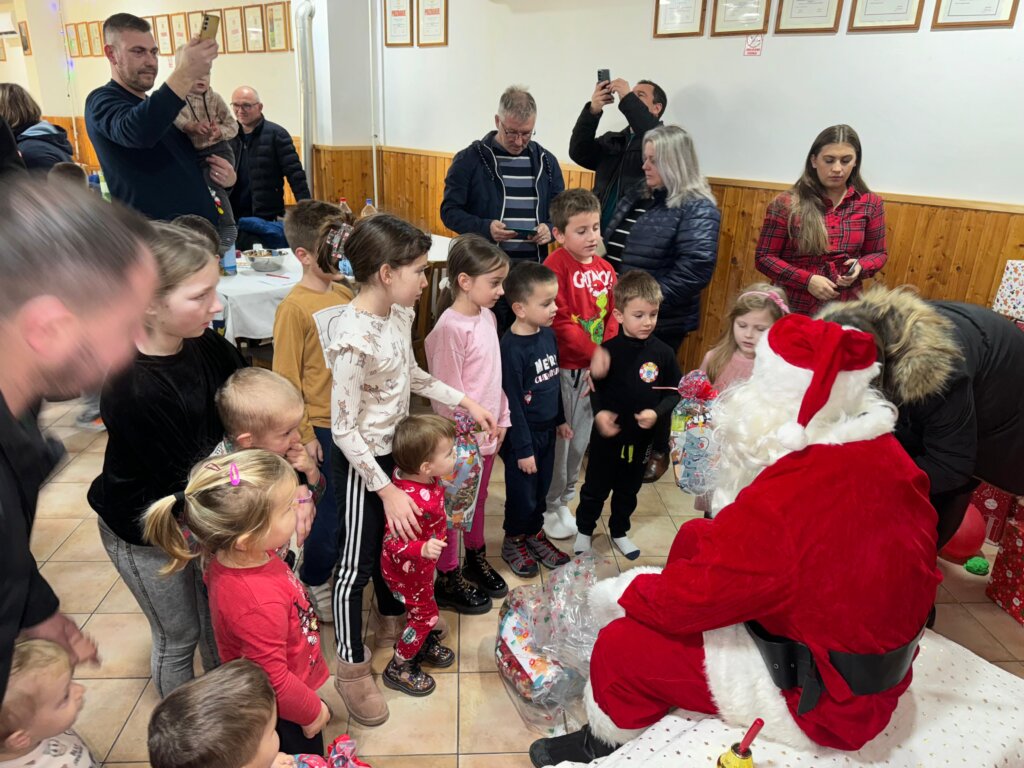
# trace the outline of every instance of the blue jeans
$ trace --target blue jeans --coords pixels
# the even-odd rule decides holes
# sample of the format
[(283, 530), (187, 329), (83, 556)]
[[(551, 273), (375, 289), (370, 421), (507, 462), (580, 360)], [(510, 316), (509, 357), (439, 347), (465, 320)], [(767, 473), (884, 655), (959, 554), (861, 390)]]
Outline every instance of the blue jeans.
[(314, 427), (314, 432), (323, 452), (323, 462), (319, 469), (326, 479), (326, 487), (324, 493), (317, 506), (317, 512), (309, 535), (304, 544), (303, 564), (300, 568), (300, 580), (311, 586), (319, 586), (328, 581), (339, 557), (339, 543), (338, 539), (339, 523), (331, 466), (333, 439), (329, 428)]

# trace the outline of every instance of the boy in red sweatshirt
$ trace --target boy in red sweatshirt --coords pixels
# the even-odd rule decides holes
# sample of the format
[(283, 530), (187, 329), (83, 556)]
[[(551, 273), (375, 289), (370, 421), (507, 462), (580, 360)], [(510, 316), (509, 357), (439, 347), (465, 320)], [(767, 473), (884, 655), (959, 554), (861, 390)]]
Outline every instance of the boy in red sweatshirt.
[(590, 387), (590, 361), (595, 348), (618, 334), (619, 325), (612, 313), (613, 306), (612, 289), (616, 281), (615, 270), (598, 253), (601, 241), (600, 222), (600, 202), (591, 192), (583, 189), (569, 189), (558, 195), (551, 203), (552, 232), (560, 247), (543, 263), (556, 274), (559, 286), (556, 316), (552, 325), (558, 345), (561, 393), (566, 420), (572, 430), (572, 440), (558, 439), (555, 448), (555, 464), (544, 516), (544, 531), (551, 539), (564, 539), (575, 535), (577, 531), (569, 506), (575, 496), (582, 462), (590, 437), (593, 420), (593, 412), (588, 394)]

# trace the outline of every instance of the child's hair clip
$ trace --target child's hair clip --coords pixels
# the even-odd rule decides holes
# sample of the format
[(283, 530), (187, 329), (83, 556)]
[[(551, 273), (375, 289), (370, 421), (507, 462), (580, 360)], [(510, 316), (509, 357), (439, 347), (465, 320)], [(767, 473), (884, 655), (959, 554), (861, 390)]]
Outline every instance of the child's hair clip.
[(209, 462), (204, 465), (204, 469), (212, 471), (217, 472), (221, 471), (221, 467), (217, 464), (213, 462)]
[(229, 478), (231, 486), (238, 486), (241, 481), (239, 469), (236, 463), (232, 462), (229, 467)]

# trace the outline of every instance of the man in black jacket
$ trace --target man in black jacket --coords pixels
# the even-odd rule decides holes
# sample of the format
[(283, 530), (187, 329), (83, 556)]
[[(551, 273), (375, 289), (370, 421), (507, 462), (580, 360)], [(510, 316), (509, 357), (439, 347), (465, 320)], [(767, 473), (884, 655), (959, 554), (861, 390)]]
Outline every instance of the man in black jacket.
[[(255, 89), (248, 86), (241, 86), (232, 92), (231, 107), (239, 123), (241, 129), (231, 143), (235, 154), (238, 179), (230, 198), (236, 218), (255, 217), (272, 221), (284, 216), (284, 179), (287, 179), (297, 202), (311, 197), (306, 177), (291, 136), (286, 129), (265, 119), (263, 115), (263, 106)], [(239, 243), (250, 246), (251, 234), (240, 232)]]
[[(40, 432), (33, 415), (43, 395), (67, 398), (98, 387), (107, 373), (127, 365), (136, 355), (135, 340), (143, 334), (145, 314), (157, 287), (157, 267), (145, 244), (152, 228), (137, 214), (72, 185), (52, 185), (26, 178), (7, 178), (0, 188), (0, 269), (5, 286), (0, 296), (0, 466), (0, 701), (6, 689), (15, 641), (19, 636), (53, 640), (66, 648), (75, 662), (96, 661), (97, 649), (70, 618), (59, 612), (59, 600), (40, 572), (28, 546), (40, 487), (57, 462), (55, 453)], [(39, 260), (39, 243), (47, 243), (45, 266)]]
[[(585, 168), (595, 171), (595, 182), (593, 191), (602, 203), (601, 230), (606, 227), (622, 194), (643, 180), (642, 140), (646, 132), (660, 125), (667, 102), (667, 96), (661, 87), (649, 80), (641, 80), (631, 90), (628, 82), (620, 78), (598, 83), (590, 101), (584, 107), (573, 129), (569, 149), (570, 159)], [(628, 127), (620, 131), (608, 132), (597, 138), (596, 132), (604, 107), (612, 103), (616, 94), (619, 98), (619, 109), (628, 120)]]

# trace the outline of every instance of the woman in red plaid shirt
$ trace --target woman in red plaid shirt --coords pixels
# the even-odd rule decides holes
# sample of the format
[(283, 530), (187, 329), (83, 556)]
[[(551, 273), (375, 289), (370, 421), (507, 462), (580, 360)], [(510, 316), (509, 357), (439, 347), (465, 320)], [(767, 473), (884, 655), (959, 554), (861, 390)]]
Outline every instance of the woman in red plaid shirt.
[(811, 316), (826, 302), (859, 296), (861, 281), (881, 270), (887, 260), (884, 207), (881, 198), (870, 191), (860, 175), (862, 157), (860, 138), (849, 125), (835, 125), (824, 130), (817, 136), (807, 156), (804, 172), (792, 189), (777, 196), (768, 207), (755, 255), (756, 268), (789, 293), (791, 311)]

